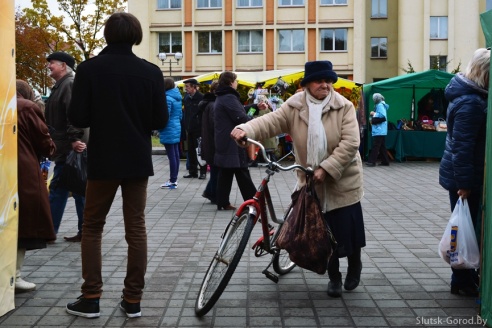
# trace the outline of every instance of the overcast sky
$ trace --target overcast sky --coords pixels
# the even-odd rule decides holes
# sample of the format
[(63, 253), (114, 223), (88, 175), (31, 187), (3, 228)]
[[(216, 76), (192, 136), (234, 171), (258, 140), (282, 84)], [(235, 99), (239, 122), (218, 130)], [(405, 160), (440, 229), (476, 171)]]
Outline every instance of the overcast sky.
[[(19, 7), (22, 9), (26, 8), (27, 7), (32, 7), (31, 0), (15, 0), (15, 4), (16, 10), (18, 6)], [(47, 2), (49, 6), (51, 12), (55, 14), (59, 14), (60, 12), (58, 9), (58, 4), (56, 0), (47, 0)]]

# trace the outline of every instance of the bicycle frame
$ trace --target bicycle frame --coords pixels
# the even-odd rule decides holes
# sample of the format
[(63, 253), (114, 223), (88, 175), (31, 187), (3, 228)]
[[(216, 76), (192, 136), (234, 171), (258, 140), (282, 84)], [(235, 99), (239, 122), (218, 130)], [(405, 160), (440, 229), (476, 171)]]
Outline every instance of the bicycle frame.
[[(308, 174), (312, 174), (312, 170), (296, 164), (286, 167), (282, 166), (277, 162), (273, 162), (268, 159), (264, 148), (260, 143), (250, 139), (244, 140), (259, 146), (267, 161), (266, 175), (262, 180), (253, 198), (241, 204), (229, 222), (222, 235), (222, 240), (206, 272), (196, 300), (195, 309), (196, 316), (203, 316), (209, 311), (220, 297), (230, 280), (249, 241), (251, 233), (256, 223), (260, 220), (262, 227), (262, 235), (253, 247), (256, 257), (272, 254), (272, 259), (262, 273), (276, 284), (279, 280), (278, 276), (268, 270), (272, 265), (275, 272), (280, 275), (284, 275), (292, 270), (296, 266), (290, 259), (287, 252), (278, 248), (274, 245), (277, 237), (282, 230), (282, 226), (290, 210), (291, 206), (284, 213), (282, 219), (277, 218), (274, 209), (268, 184), (272, 176), (277, 172), (299, 169)], [(276, 232), (269, 223), (269, 218), (278, 225)]]

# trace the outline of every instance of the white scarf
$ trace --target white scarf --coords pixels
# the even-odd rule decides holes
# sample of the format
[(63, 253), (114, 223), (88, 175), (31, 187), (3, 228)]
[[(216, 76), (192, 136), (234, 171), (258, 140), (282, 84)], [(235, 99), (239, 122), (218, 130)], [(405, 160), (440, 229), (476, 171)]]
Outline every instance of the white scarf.
[(330, 100), (332, 93), (330, 93), (324, 100), (318, 100), (311, 95), (306, 88), (306, 101), (308, 105), (309, 111), (308, 136), (307, 137), (307, 165), (315, 169), (318, 167), (322, 160), (326, 157), (327, 147), (326, 133), (321, 120), (322, 110)]

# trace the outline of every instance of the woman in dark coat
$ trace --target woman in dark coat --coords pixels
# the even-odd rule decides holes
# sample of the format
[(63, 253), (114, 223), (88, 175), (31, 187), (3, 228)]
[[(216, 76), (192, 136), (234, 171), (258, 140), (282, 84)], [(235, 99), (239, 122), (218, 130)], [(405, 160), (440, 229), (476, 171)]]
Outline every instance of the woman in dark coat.
[(56, 147), (51, 137), (42, 111), (34, 101), (35, 97), (33, 90), (25, 81), (16, 80), (17, 96), (18, 138), (18, 185), (19, 207), (18, 246), (15, 287), (17, 291), (27, 291), (35, 289), (36, 284), (25, 281), (21, 278), (21, 269), (24, 259), (26, 250), (46, 248), (46, 242), (56, 240), (51, 214), (47, 186), (40, 169), (40, 157), (49, 157), (54, 154)]
[(247, 122), (249, 118), (246, 114), (244, 107), (241, 103), (239, 94), (236, 90), (237, 86), (237, 77), (235, 73), (229, 71), (225, 71), (220, 75), (217, 88), (215, 92), (217, 97), (215, 103), (214, 109), (215, 133), (215, 154), (214, 159), (215, 165), (219, 167), (216, 202), (218, 210), (223, 209), (232, 210), (236, 208), (230, 204), (229, 197), (232, 185), (233, 176), (235, 176), (241, 193), (244, 200), (252, 198), (256, 192), (256, 188), (252, 181), (248, 168), (248, 158), (245, 150), (237, 145), (235, 141), (230, 138), (230, 133), (234, 128), (237, 125)]
[[(483, 48), (476, 50), (464, 74), (458, 74), (453, 77), (445, 90), (445, 95), (449, 103), (447, 111), (447, 134), (444, 154), (440, 164), (439, 177), (439, 184), (449, 192), (450, 203), (452, 212), (457, 202), (460, 197), (467, 200), (473, 224), (477, 226), (477, 219), (481, 214), (481, 207), (483, 187), (485, 158), (487, 102), (488, 96), (490, 57), (490, 50)], [(451, 288), (451, 294), (459, 294), (460, 291), (467, 295), (478, 295), (478, 272), (473, 269), (452, 269)]]
[(199, 102), (198, 109), (202, 112), (201, 149), (201, 157), (206, 161), (210, 168), (210, 178), (204, 191), (202, 197), (209, 199), (212, 204), (216, 204), (216, 197), (217, 181), (219, 169), (214, 163), (215, 150), (214, 123), (214, 106), (216, 97), (215, 90), (219, 83), (215, 81), (210, 85), (210, 91), (204, 95), (203, 100)]

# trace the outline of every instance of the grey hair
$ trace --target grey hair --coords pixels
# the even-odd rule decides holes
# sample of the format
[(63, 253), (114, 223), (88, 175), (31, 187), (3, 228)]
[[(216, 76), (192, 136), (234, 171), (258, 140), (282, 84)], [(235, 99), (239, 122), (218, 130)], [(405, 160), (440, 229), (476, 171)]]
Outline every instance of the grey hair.
[(464, 76), (475, 83), (482, 88), (487, 89), (489, 81), (490, 55), (490, 50), (485, 48), (478, 48), (474, 53), (470, 61), (467, 66)]
[(380, 102), (385, 100), (382, 94), (378, 93), (374, 93), (373, 96), (373, 100), (375, 104), (381, 103)]

